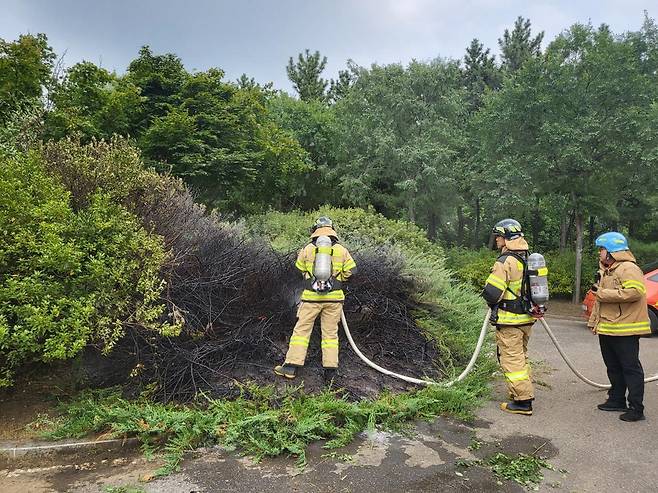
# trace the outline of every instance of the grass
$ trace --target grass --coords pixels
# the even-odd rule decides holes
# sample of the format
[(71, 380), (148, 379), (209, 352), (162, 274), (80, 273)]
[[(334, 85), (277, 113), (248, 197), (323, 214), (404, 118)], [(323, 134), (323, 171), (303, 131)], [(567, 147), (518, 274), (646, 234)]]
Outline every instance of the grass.
[(488, 463), (494, 473), (501, 478), (514, 481), (522, 485), (531, 487), (539, 484), (543, 479), (542, 469), (554, 469), (551, 465), (543, 459), (534, 455), (518, 454), (515, 458), (502, 453), (498, 453), (488, 459)]
[(108, 486), (104, 488), (104, 493), (145, 493), (145, 490), (142, 488), (133, 486), (126, 485), (122, 486)]
[(39, 425), (48, 429), (43, 435), (48, 439), (80, 438), (92, 433), (102, 433), (109, 437), (137, 437), (141, 442), (143, 451), (148, 457), (162, 452), (165, 462), (155, 475), (164, 475), (178, 469), (184, 453), (199, 447), (216, 444), (248, 454), (256, 459), (283, 454), (296, 456), (300, 467), (306, 464), (306, 447), (313, 441), (324, 440), (326, 449), (334, 449), (347, 445), (359, 433), (367, 429), (402, 430), (415, 420), (429, 420), (445, 414), (468, 420), (473, 417), (473, 411), (489, 391), (487, 384), (492, 367), (485, 361), (463, 382), (450, 388), (432, 386), (401, 394), (384, 393), (375, 399), (350, 402), (336, 390), (327, 390), (317, 395), (306, 395), (301, 387), (289, 387), (280, 392), (269, 386), (243, 385), (241, 397), (232, 401), (207, 399), (194, 406), (155, 403), (144, 399), (131, 401), (121, 398), (119, 389), (85, 391), (71, 401), (60, 405), (60, 417)]

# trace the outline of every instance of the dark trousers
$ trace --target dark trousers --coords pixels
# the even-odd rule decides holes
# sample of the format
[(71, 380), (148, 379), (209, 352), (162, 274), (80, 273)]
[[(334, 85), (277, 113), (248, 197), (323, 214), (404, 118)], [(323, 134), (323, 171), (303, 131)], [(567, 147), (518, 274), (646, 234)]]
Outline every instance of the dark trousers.
[(599, 335), (599, 339), (602, 356), (607, 369), (607, 374), (612, 387), (608, 392), (609, 400), (622, 404), (626, 404), (626, 393), (628, 389), (628, 406), (643, 413), (644, 373), (639, 358), (639, 336), (615, 336)]

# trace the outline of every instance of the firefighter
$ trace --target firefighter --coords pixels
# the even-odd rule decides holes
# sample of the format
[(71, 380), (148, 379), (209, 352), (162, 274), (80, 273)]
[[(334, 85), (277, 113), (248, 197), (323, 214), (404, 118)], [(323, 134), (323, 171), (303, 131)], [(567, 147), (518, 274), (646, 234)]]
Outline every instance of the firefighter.
[(504, 411), (516, 414), (532, 415), (532, 404), (534, 393), (527, 351), (528, 344), (534, 319), (528, 312), (530, 305), (522, 293), (524, 270), (528, 255), (528, 246), (519, 223), (513, 219), (505, 219), (497, 222), (492, 231), (495, 239), (495, 246), (501, 253), (494, 264), (486, 281), (482, 295), (492, 310), (491, 322), (496, 326), (496, 338), (498, 358), (506, 381), (510, 398), (509, 402), (501, 403), (500, 407)]
[(596, 299), (588, 324), (594, 334), (598, 334), (601, 351), (611, 385), (606, 402), (598, 405), (598, 409), (605, 411), (619, 411), (624, 413), (619, 416), (621, 420), (631, 422), (645, 420), (643, 403), (644, 387), (644, 373), (639, 358), (639, 336), (651, 334), (647, 309), (646, 290), (641, 269), (637, 266), (635, 258), (629, 249), (627, 239), (619, 232), (609, 232), (601, 235), (594, 241), (599, 250), (600, 269), (598, 279), (592, 289), (595, 293)]
[[(341, 284), (346, 282), (355, 271), (356, 265), (348, 250), (339, 243), (332, 221), (327, 217), (321, 216), (311, 229), (311, 242), (300, 251), (295, 265), (301, 272), (305, 280), (305, 287), (297, 313), (297, 322), (293, 330), (284, 364), (274, 367), (274, 373), (289, 379), (295, 378), (298, 369), (304, 365), (310, 338), (316, 318), (320, 315), (321, 323), (321, 336), (322, 361), (325, 383), (331, 382), (337, 373), (339, 349), (338, 326), (341, 317), (342, 307), (345, 297)], [(316, 257), (329, 253), (331, 269), (331, 276), (327, 283), (318, 281), (314, 276)], [(319, 240), (329, 237), (331, 246), (318, 246)]]

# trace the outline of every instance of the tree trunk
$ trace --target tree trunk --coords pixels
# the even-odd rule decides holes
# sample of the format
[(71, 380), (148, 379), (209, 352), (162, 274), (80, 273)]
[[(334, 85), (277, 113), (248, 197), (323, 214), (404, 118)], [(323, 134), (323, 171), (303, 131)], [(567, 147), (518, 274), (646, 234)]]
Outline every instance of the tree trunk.
[(414, 224), (416, 220), (415, 205), (414, 197), (412, 195), (407, 201), (408, 221)]
[(480, 199), (478, 196), (475, 201), (475, 209), (474, 213), (475, 217), (474, 220), (473, 237), (473, 241), (472, 243), (474, 249), (480, 247), (480, 213), (481, 215), (480, 206)]
[(436, 214), (433, 210), (428, 213), (428, 237), (431, 241), (435, 241), (437, 236), (437, 222), (438, 222)]
[(595, 228), (595, 217), (590, 215), (589, 218), (589, 225), (588, 232), (589, 236), (588, 240), (590, 245), (594, 244)]
[(568, 213), (566, 209), (561, 217), (560, 226), (560, 245), (559, 247), (560, 253), (564, 253), (566, 251), (567, 245), (568, 227), (569, 223), (568, 218)]
[(539, 237), (541, 226), (540, 201), (539, 195), (535, 195), (535, 205), (533, 213), (532, 223), (533, 243), (533, 247), (536, 251), (538, 249), (539, 241)]
[(575, 275), (573, 299), (573, 303), (576, 304), (580, 302), (581, 296), (581, 289), (582, 263), (583, 235), (583, 213), (576, 209), (575, 214), (576, 241), (575, 243)]
[(457, 229), (457, 246), (463, 246), (464, 242), (464, 226), (465, 228), (464, 220), (463, 209), (460, 204), (457, 208), (457, 216), (458, 220)]

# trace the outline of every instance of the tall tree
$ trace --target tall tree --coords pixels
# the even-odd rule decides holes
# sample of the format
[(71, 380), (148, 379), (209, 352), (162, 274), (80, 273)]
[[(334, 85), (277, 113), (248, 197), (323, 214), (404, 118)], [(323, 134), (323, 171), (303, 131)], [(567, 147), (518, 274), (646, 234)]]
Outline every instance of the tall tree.
[(119, 77), (89, 62), (81, 62), (68, 69), (65, 77), (55, 85), (49, 95), (54, 107), (46, 116), (45, 137), (58, 139), (76, 133), (84, 140), (92, 137), (109, 139), (113, 134), (136, 136), (144, 97), (140, 96), (139, 89), (125, 78)]
[(30, 35), (20, 35), (18, 40), (11, 42), (0, 39), (0, 126), (4, 123), (11, 113), (37, 101), (43, 94), (45, 88), (51, 81), (53, 65), (55, 56), (44, 34)]
[(539, 56), (541, 52), (541, 45), (544, 35), (543, 31), (534, 37), (532, 37), (531, 26), (531, 21), (520, 16), (516, 20), (512, 31), (505, 29), (503, 37), (498, 39), (501, 55), (502, 68), (509, 73), (517, 71), (523, 64), (528, 59)]
[(497, 89), (500, 85), (500, 74), (495, 62), (495, 57), (491, 55), (488, 48), (485, 50), (482, 43), (476, 38), (474, 38), (467, 49), (464, 58), (463, 81), (467, 92), (469, 105), (472, 111), (479, 109), (482, 103), (482, 98), (486, 89)]
[(427, 64), (413, 61), (407, 68), (397, 64), (382, 66), (374, 65), (369, 69), (360, 69), (355, 83), (346, 97), (336, 104), (339, 132), (337, 142), (339, 161), (335, 170), (343, 197), (353, 204), (364, 206), (371, 204), (382, 213), (394, 217), (405, 216), (408, 220), (427, 225), (430, 236), (435, 236), (445, 210), (454, 205), (455, 160), (461, 142), (465, 108), (458, 64), (438, 60)]
[(330, 86), (327, 97), (330, 102), (334, 103), (346, 96), (355, 79), (355, 73), (349, 69), (347, 70), (340, 70), (339, 73), (338, 80), (331, 79)]
[(282, 128), (291, 132), (308, 154), (312, 163), (312, 168), (303, 178), (296, 206), (306, 210), (314, 209), (324, 204), (330, 203), (336, 205), (343, 203), (334, 171), (336, 166), (336, 113), (334, 105), (327, 105), (318, 101), (304, 101), (291, 97), (285, 93), (281, 93), (268, 99), (268, 108), (277, 124)]
[(312, 55), (307, 48), (303, 54), (299, 53), (296, 63), (291, 56), (286, 69), (288, 77), (291, 81), (301, 100), (305, 101), (318, 100), (324, 100), (326, 97), (326, 90), (328, 82), (320, 76), (325, 68), (327, 61), (327, 57), (321, 57), (319, 51), (315, 51)]
[(143, 46), (139, 52), (139, 56), (129, 64), (126, 76), (128, 81), (140, 88), (140, 93), (145, 99), (141, 116), (141, 128), (146, 128), (154, 118), (161, 117), (165, 115), (175, 106), (179, 103), (178, 95), (189, 76), (180, 58), (173, 54), (155, 55), (149, 46)]
[(652, 102), (656, 100), (655, 81), (642, 72), (640, 59), (633, 54), (632, 44), (623, 39), (616, 39), (605, 25), (596, 30), (589, 26), (575, 25), (551, 43), (544, 58), (535, 58), (527, 62), (507, 84), (491, 99), (478, 117), (478, 126), (484, 137), (484, 149), (492, 184), (496, 182), (501, 194), (529, 205), (534, 204), (536, 196), (549, 194), (555, 199), (569, 204), (575, 230), (576, 269), (575, 273), (574, 300), (579, 302), (584, 223), (589, 214), (610, 221), (619, 219), (619, 200), (630, 194), (642, 195), (657, 171), (658, 156), (650, 141), (642, 136), (653, 119)]

